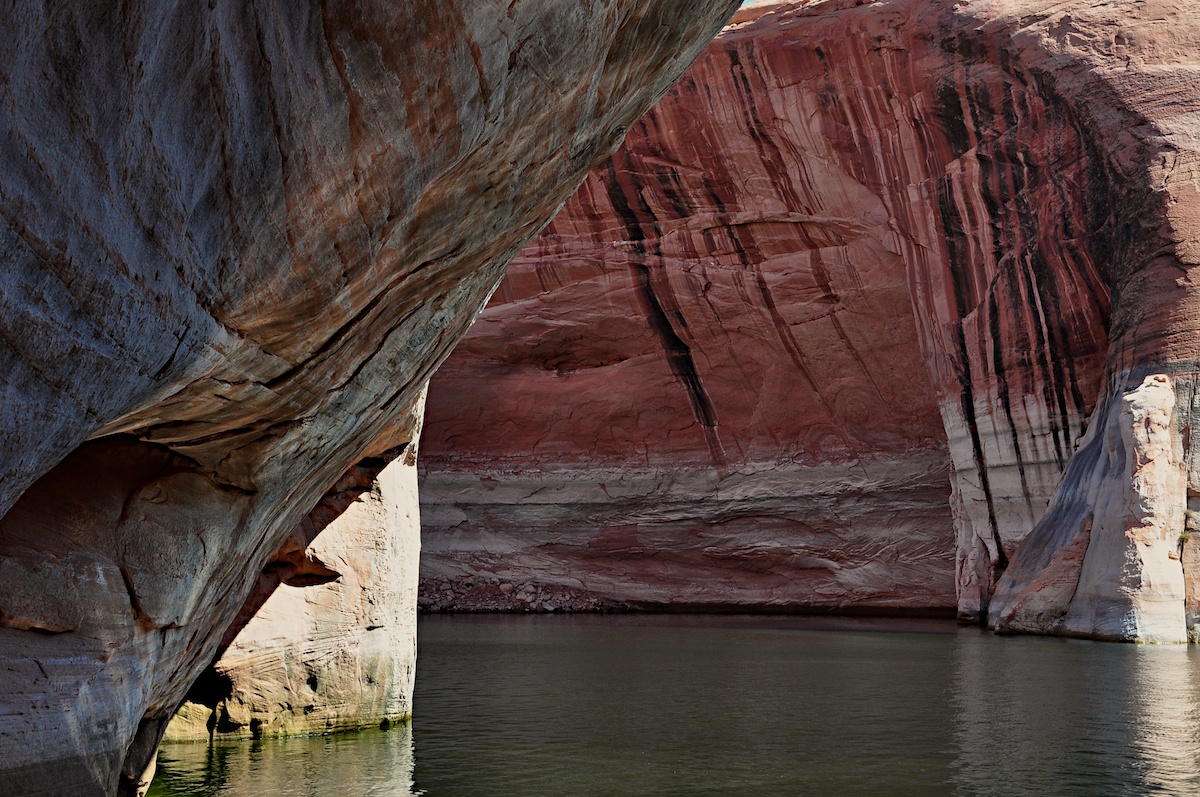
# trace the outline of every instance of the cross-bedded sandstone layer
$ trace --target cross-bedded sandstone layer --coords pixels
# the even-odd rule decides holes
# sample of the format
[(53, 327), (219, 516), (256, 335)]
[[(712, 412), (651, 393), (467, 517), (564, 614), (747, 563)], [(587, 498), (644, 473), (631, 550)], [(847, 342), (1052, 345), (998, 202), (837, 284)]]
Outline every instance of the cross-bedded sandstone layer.
[[(1190, 282), (1198, 255), (1196, 35), (1200, 13), (1178, 0), (1063, 3), (1029, 0), (827, 2), (757, 5), (741, 13), (524, 254), (466, 342), (431, 385), (425, 488), (430, 576), (486, 574), (589, 588), (606, 597), (750, 604), (845, 605), (906, 585), (909, 564), (923, 561), (921, 601), (946, 600), (937, 565), (953, 551), (959, 616), (990, 619), (995, 628), (1131, 639), (1181, 639), (1196, 602), (1181, 568), (1194, 558), (1180, 541), (1189, 496), (1200, 482), (1191, 447), (1199, 317)], [(916, 524), (894, 482), (864, 479), (882, 460), (928, 476), (949, 465), (955, 543), (949, 542), (947, 514), (927, 491)], [(887, 566), (839, 594), (836, 580), (865, 569), (868, 545)], [(764, 472), (759, 505), (728, 500)], [(807, 494), (855, 496), (851, 510), (834, 500), (814, 505)], [(940, 408), (942, 431), (927, 433), (931, 402)]]
[(420, 530), (417, 494), (416, 459), (425, 398), (423, 392), (387, 435), (385, 451), (371, 451), (336, 482), (265, 566), (257, 585), (228, 633), (220, 659), (197, 680), (166, 731), (166, 741), (253, 738), (330, 732), (402, 722), (411, 718), (416, 658), (416, 615)]
[(620, 0), (571, 4), (547, 1), (270, 3), (216, 0), (201, 4), (10, 3), (0, 8), (0, 366), (4, 374), (0, 428), (0, 776), (10, 794), (103, 794), (133, 790), (171, 713), (213, 656), (268, 559), (328, 489), (402, 413), (481, 307), (508, 261), (681, 71), (737, 4), (728, 0)]

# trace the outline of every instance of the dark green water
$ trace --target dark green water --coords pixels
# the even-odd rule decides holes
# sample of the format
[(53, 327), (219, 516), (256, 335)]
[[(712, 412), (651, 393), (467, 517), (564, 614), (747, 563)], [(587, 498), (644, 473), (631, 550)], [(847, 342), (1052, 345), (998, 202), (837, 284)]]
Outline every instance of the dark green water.
[(779, 618), (606, 616), (435, 617), (422, 620), (414, 727), (330, 737), (222, 745), (165, 746), (152, 797), (368, 797), (615, 797), (620, 796), (711, 797), (1011, 795), (1200, 795), (1200, 651), (1183, 647), (1131, 646), (1056, 639), (999, 637), (945, 623)]

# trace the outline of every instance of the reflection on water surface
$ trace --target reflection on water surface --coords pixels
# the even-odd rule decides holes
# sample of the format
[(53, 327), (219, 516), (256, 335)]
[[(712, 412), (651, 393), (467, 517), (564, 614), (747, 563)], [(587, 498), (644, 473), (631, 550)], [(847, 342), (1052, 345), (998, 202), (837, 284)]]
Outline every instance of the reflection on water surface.
[(375, 730), (325, 736), (249, 742), (181, 743), (165, 745), (160, 752), (157, 774), (147, 797), (408, 797), (418, 793), (413, 787), (413, 749), (411, 727), (397, 726), (386, 732)]
[[(1138, 646), (1051, 639), (997, 639), (955, 643), (954, 713), (956, 782), (963, 785), (962, 794), (1038, 794), (1101, 795), (1200, 794), (1200, 652), (1184, 646)], [(999, 777), (1003, 777), (1004, 791), (997, 790)]]
[(1197, 794), (1200, 789), (1200, 651), (1181, 647), (1132, 646), (1054, 639), (998, 637), (936, 621), (893, 621), (771, 617), (583, 616), (427, 617), (422, 624), (414, 727), (319, 738), (218, 745), (168, 745), (160, 758), (160, 775), (150, 795), (358, 797), (612, 797), (616, 795), (778, 797), (789, 795), (1088, 795)]

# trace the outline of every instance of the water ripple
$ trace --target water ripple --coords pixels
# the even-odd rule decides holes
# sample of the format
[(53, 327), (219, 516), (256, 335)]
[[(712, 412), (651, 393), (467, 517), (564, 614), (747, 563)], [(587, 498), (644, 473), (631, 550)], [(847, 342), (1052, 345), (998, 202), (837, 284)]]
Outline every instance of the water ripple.
[(510, 617), (433, 617), (421, 622), (415, 725), (393, 731), (237, 745), (171, 745), (164, 748), (152, 797), (233, 797), (618, 797), (731, 797), (849, 796), (920, 797), (1192, 795), (1200, 792), (1200, 651), (1183, 647), (1134, 646), (1051, 639), (997, 637), (940, 623), (733, 617)]

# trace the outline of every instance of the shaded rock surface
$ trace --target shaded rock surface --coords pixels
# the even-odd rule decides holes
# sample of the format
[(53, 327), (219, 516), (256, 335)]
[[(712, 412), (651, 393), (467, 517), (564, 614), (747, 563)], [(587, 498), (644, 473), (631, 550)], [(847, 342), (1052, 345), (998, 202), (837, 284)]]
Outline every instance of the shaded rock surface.
[(218, 1), (161, 8), (19, 2), (0, 6), (0, 370), (5, 374), (0, 402), (0, 638), (0, 776), (9, 795), (134, 792), (170, 715), (217, 652), (267, 561), (333, 484), (401, 415), (493, 290), (502, 268), (711, 37), (736, 4), (729, 0), (600, 2), (391, 2), (287, 4)]
[[(744, 570), (773, 569), (797, 600), (820, 604), (827, 596), (795, 588), (800, 575), (870, 573), (842, 538), (849, 524), (894, 556), (856, 590), (833, 587), (830, 603), (900, 586), (915, 550), (932, 566), (953, 552), (958, 615), (1006, 629), (1147, 640), (1183, 638), (1184, 612), (1161, 607), (1196, 604), (1176, 546), (1198, 477), (1192, 447), (1198, 323), (1190, 276), (1199, 258), (1195, 41), (1200, 14), (1179, 0), (1104, 3), (1003, 0), (757, 4), (741, 13), (534, 244), (524, 251), (472, 334), (432, 385), (426, 453), (427, 576), (492, 572), (507, 578), (614, 585), (609, 595), (654, 592), (676, 573), (688, 591), (736, 596), (721, 570), (690, 565), (745, 540)], [(740, 432), (774, 412), (788, 419), (763, 466), (776, 477), (820, 463), (828, 496), (854, 494), (867, 521), (846, 523), (844, 510), (810, 505), (796, 485), (781, 491), (762, 521), (735, 532), (719, 509), (728, 479), (755, 461), (756, 447)], [(954, 541), (930, 531), (947, 516), (931, 494), (891, 517), (925, 511), (918, 536), (888, 528), (886, 509), (905, 488), (933, 489), (931, 478), (880, 479), (883, 461), (895, 473), (932, 474), (949, 462)], [(642, 563), (613, 576), (598, 554), (608, 544)], [(603, 494), (622, 465), (652, 486)], [(814, 530), (801, 546), (777, 520), (782, 513)], [(550, 407), (567, 381), (582, 397), (562, 410)], [(676, 509), (689, 464), (694, 467), (686, 496), (702, 510)], [(643, 537), (643, 527), (680, 519), (676, 532)], [(838, 434), (840, 411), (853, 435), (872, 437), (858, 448)], [(941, 430), (926, 437), (931, 402), (939, 408)], [(1157, 375), (1167, 379), (1176, 399), (1165, 401)], [(780, 593), (760, 590), (751, 602), (764, 603)], [(573, 312), (545, 309), (554, 296)], [(659, 593), (687, 600), (675, 585)]]

